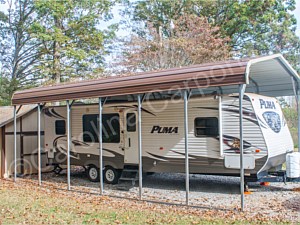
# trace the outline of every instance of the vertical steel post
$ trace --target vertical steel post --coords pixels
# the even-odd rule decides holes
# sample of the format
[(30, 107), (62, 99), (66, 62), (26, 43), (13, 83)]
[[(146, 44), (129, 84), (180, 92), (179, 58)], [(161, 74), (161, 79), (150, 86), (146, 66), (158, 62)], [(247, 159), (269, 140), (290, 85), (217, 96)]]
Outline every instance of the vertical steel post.
[(17, 112), (16, 105), (14, 105), (14, 182), (16, 182), (17, 176)]
[(70, 155), (71, 139), (71, 134), (70, 117), (70, 113), (71, 107), (69, 101), (69, 100), (66, 101), (67, 109), (67, 182), (68, 190), (71, 190), (70, 179)]
[(243, 100), (245, 87), (246, 86), (241, 84), (240, 86), (239, 84), (239, 123), (240, 141), (240, 183), (241, 201), (241, 211), (244, 211), (244, 165), (243, 156), (244, 152), (243, 143)]
[(188, 143), (188, 99), (187, 92), (185, 89), (184, 94), (184, 128), (185, 146), (185, 166), (186, 184), (186, 205), (189, 205), (189, 160)]
[(141, 126), (141, 97), (142, 96), (138, 95), (138, 147), (139, 165), (139, 199), (142, 200), (142, 143)]
[(299, 131), (300, 125), (300, 101), (299, 97), (300, 97), (299, 93), (300, 89), (299, 91), (299, 85), (297, 81), (292, 77), (291, 77), (293, 89), (295, 99), (297, 110), (298, 126), (298, 152), (300, 152), (300, 129)]
[(40, 187), (42, 182), (41, 179), (41, 106), (42, 105), (38, 104), (38, 182)]
[(100, 187), (100, 194), (103, 195), (103, 187), (104, 189), (103, 182), (103, 151), (102, 128), (102, 111), (103, 109), (102, 104), (102, 100), (100, 96), (99, 101), (99, 123), (98, 127), (99, 137), (98, 136), (99, 144), (99, 163)]
[(300, 129), (299, 131), (300, 125), (300, 117), (299, 112), (300, 114), (299, 97), (300, 97), (299, 94), (299, 83), (293, 78), (295, 77), (291, 77), (292, 82), (293, 86), (293, 90), (296, 104), (297, 108), (298, 120), (298, 152), (300, 152)]
[(298, 152), (300, 152), (300, 95), (299, 91), (300, 93), (299, 87), (297, 90), (297, 96), (294, 97), (296, 97), (295, 99), (297, 102), (297, 107), (298, 123)]
[(222, 117), (223, 119), (222, 104), (222, 96), (219, 96), (219, 140), (220, 156), (223, 156), (224, 155), (223, 140), (223, 122)]

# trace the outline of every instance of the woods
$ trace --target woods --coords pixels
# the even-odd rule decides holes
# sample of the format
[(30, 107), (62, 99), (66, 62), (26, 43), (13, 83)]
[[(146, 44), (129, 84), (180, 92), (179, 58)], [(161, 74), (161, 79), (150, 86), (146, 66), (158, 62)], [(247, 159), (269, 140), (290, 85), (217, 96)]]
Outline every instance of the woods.
[(132, 35), (129, 41), (125, 42), (126, 50), (125, 48), (123, 58), (121, 58), (120, 64), (128, 72), (132, 72), (158, 70), (209, 62), (220, 61), (230, 58), (230, 52), (228, 44), (229, 38), (222, 38), (218, 33), (220, 28), (211, 26), (208, 22), (206, 18), (193, 15), (188, 15), (186, 16), (182, 16), (173, 22), (172, 27), (168, 33), (168, 38), (164, 37), (162, 27), (155, 28), (155, 24), (148, 23), (146, 33), (142, 36), (136, 35)]
[(1, 13), (1, 88), (1, 105), (9, 105), (11, 96), (14, 91), (31, 87), (68, 81), (74, 78), (85, 79), (92, 77), (93, 72), (94, 73), (103, 71), (104, 56), (106, 52), (104, 45), (112, 39), (114, 35), (114, 27), (101, 29), (99, 25), (103, 21), (110, 17), (110, 10), (114, 3), (110, 1), (57, 1), (9, 0), (4, 2), (8, 7), (7, 11)]
[[(296, 4), (295, 0), (240, 1), (234, 0), (205, 1), (199, 0), (183, 0), (179, 1), (159, 0), (141, 1), (119, 0), (112, 1), (104, 0), (86, 0), (82, 1), (72, 0), (7, 0), (2, 2), (3, 9), (0, 15), (0, 33), (1, 71), (0, 82), (1, 88), (0, 105), (9, 105), (11, 96), (14, 91), (31, 87), (93, 78), (101, 76), (156, 70), (235, 58), (282, 53), (299, 72), (300, 39), (295, 33), (297, 22), (293, 13)], [(114, 7), (118, 7), (122, 18), (121, 21), (116, 21)], [(126, 34), (121, 38), (116, 35), (119, 30)], [(108, 64), (114, 65), (109, 68)]]

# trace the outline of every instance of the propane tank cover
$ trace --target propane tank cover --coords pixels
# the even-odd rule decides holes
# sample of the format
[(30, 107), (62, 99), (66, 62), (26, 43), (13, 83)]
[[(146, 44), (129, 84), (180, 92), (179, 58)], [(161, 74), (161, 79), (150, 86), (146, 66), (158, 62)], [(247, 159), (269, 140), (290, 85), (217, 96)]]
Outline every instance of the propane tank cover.
[(288, 178), (296, 178), (300, 177), (300, 153), (298, 152), (294, 152), (286, 155), (286, 173)]

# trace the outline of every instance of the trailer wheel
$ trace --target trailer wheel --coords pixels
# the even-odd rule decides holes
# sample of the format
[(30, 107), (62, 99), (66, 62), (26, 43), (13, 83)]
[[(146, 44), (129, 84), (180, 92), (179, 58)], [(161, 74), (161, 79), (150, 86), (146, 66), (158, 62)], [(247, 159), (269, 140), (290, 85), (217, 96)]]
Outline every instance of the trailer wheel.
[(95, 165), (90, 165), (88, 168), (87, 173), (88, 179), (93, 182), (97, 182), (100, 181), (99, 171), (99, 167), (98, 169)]
[(106, 166), (104, 172), (104, 181), (108, 184), (116, 184), (118, 183), (119, 175), (120, 174), (117, 170), (110, 166)]

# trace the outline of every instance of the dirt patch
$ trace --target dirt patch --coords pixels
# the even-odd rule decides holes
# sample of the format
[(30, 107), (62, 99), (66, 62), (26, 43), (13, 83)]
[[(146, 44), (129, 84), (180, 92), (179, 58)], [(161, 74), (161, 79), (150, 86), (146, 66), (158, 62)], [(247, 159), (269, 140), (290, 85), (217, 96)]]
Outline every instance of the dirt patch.
[(300, 196), (296, 196), (287, 200), (282, 204), (283, 206), (284, 207), (289, 210), (297, 211), (300, 215)]

